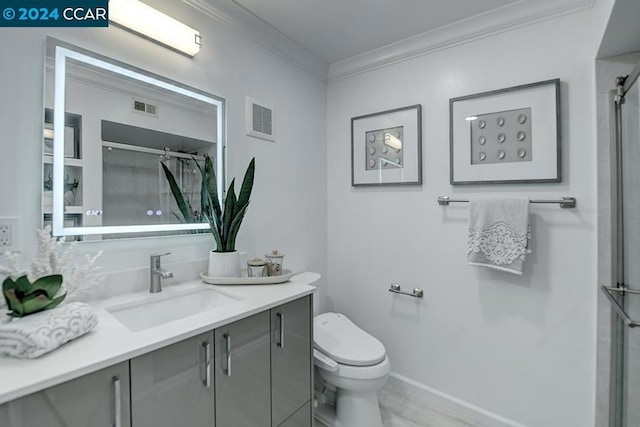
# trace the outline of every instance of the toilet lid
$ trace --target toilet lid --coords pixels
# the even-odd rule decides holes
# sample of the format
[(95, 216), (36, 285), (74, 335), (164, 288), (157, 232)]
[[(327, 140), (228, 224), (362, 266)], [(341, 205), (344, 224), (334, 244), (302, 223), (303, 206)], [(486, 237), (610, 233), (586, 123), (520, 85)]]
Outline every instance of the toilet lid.
[(314, 341), (315, 347), (339, 363), (357, 366), (369, 366), (379, 363), (384, 360), (386, 353), (384, 346), (381, 342), (358, 327), (345, 316), (337, 313), (324, 313), (314, 317)]

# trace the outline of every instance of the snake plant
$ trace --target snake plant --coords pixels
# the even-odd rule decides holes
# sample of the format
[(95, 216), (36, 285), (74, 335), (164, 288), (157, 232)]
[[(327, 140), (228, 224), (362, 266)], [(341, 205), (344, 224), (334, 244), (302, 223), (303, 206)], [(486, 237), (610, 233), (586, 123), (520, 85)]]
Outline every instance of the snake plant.
[(199, 213), (193, 210), (188, 198), (184, 196), (173, 174), (165, 164), (161, 160), (160, 164), (162, 167), (179, 210), (182, 216), (182, 219), (174, 212), (171, 213), (184, 223), (192, 223), (199, 222)]
[(235, 245), (238, 232), (247, 210), (249, 203), (254, 181), (255, 165), (255, 157), (251, 160), (245, 173), (240, 191), (236, 197), (235, 190), (235, 179), (232, 180), (226, 194), (224, 202), (220, 206), (217, 190), (217, 180), (211, 159), (207, 156), (204, 167), (198, 165), (203, 181), (201, 198), (204, 202), (202, 213), (209, 223), (210, 229), (216, 243), (216, 252), (232, 252), (236, 250)]
[[(225, 199), (221, 205), (217, 190), (217, 180), (212, 160), (209, 156), (205, 156), (204, 166), (195, 161), (202, 177), (201, 194), (201, 213), (208, 223), (216, 244), (215, 252), (235, 252), (236, 237), (247, 210), (254, 180), (255, 164), (255, 157), (251, 160), (247, 169), (239, 192), (237, 197), (235, 191), (235, 178), (231, 183), (227, 191)], [(198, 214), (193, 209), (189, 201), (183, 194), (173, 175), (167, 166), (161, 162), (165, 175), (182, 216), (181, 220), (187, 223), (199, 222)]]
[(5, 279), (2, 286), (3, 294), (8, 307), (11, 311), (8, 315), (14, 317), (22, 317), (45, 310), (51, 309), (59, 305), (66, 298), (66, 293), (60, 296), (56, 297), (62, 285), (63, 279), (62, 275), (52, 275), (41, 277), (31, 284), (26, 275), (20, 277), (14, 281), (10, 278)]

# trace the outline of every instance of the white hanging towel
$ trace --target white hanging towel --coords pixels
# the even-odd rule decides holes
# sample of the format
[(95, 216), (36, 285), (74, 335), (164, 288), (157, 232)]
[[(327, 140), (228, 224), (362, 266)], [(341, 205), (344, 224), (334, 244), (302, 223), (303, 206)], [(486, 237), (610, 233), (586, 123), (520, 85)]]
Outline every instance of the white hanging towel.
[(523, 268), (530, 235), (529, 228), (529, 199), (525, 197), (470, 197), (468, 236), (468, 250), (467, 257), (469, 265), (486, 267), (521, 275)]
[(35, 358), (52, 351), (64, 344), (89, 332), (97, 325), (98, 320), (93, 308), (87, 304), (79, 302), (72, 302), (55, 308), (16, 319), (0, 326), (0, 353), (17, 358)]

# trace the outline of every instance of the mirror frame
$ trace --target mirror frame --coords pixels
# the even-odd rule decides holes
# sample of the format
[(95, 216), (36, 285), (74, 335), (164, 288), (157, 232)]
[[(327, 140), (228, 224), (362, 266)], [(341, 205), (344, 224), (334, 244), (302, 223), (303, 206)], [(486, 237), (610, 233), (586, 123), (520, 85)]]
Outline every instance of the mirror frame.
[(53, 129), (54, 133), (53, 144), (53, 196), (52, 229), (54, 236), (79, 236), (105, 234), (147, 233), (173, 231), (209, 230), (208, 222), (199, 223), (86, 227), (65, 227), (64, 198), (64, 153), (65, 145), (64, 138), (65, 116), (65, 91), (67, 59), (71, 59), (113, 72), (120, 75), (165, 89), (216, 106), (216, 118), (218, 123), (216, 135), (216, 169), (218, 193), (220, 198), (224, 197), (226, 178), (226, 100), (222, 98), (133, 66), (47, 36), (47, 44), (45, 62), (45, 77), (47, 65), (47, 57), (54, 58), (54, 100)]

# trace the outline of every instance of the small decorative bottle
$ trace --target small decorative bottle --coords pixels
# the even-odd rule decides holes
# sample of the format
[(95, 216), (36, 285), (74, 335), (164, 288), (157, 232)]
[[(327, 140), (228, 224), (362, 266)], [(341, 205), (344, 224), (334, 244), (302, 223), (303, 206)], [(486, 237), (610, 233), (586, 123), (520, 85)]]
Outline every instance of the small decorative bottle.
[(263, 277), (267, 276), (267, 271), (266, 266), (267, 262), (263, 259), (255, 258), (256, 259), (251, 259), (247, 261), (247, 277)]
[(267, 263), (267, 276), (281, 276), (283, 271), (282, 267), (283, 263), (284, 254), (280, 254), (277, 249), (273, 249), (271, 254), (266, 254), (265, 256)]

